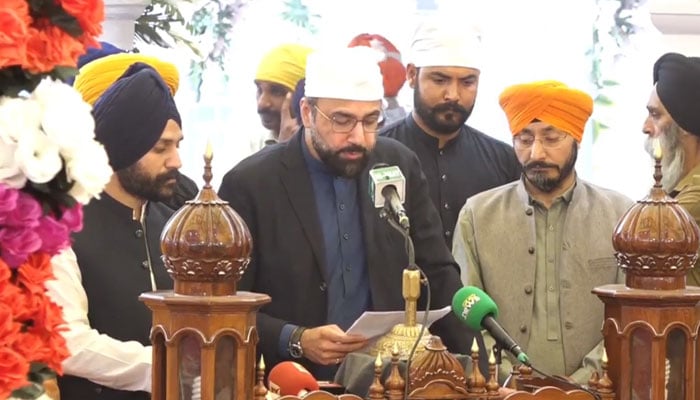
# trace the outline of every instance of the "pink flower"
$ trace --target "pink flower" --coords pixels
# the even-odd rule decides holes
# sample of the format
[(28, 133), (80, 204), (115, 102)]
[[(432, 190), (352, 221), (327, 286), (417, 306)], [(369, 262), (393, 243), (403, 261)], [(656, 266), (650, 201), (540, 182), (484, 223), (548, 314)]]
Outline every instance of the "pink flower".
[(28, 194), (20, 191), (16, 203), (16, 207), (5, 215), (5, 219), (3, 224), (9, 227), (13, 227), (26, 229), (36, 227), (39, 223), (39, 219), (42, 215), (42, 210), (38, 201)]
[(70, 232), (77, 232), (82, 230), (83, 224), (83, 215), (82, 204), (78, 203), (73, 207), (63, 210), (63, 214), (60, 221)]
[(48, 214), (39, 219), (39, 225), (35, 229), (35, 231), (41, 239), (41, 251), (45, 252), (52, 256), (56, 254), (61, 250), (65, 248), (69, 245), (69, 232), (67, 226), (61, 223)]
[(37, 233), (32, 228), (20, 227), (8, 227), (0, 228), (0, 255), (3, 259), (11, 268), (15, 268), (26, 260), (31, 253), (38, 251), (41, 247), (41, 239)]
[(19, 195), (19, 191), (8, 186), (4, 184), (0, 183), (0, 224), (5, 223), (6, 215), (16, 208), (17, 200)]

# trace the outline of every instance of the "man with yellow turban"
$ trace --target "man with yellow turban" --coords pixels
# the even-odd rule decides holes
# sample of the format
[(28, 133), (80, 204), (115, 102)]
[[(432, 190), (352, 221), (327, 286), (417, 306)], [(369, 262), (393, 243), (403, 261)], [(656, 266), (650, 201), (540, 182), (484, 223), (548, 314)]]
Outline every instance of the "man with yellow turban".
[(299, 128), (295, 118), (290, 113), (292, 92), (294, 92), (298, 82), (305, 76), (306, 61), (307, 55), (311, 52), (310, 48), (297, 44), (282, 44), (269, 51), (259, 63), (255, 76), (257, 110), (263, 126), (270, 131), (270, 137), (263, 144), (269, 144), (288, 140)]
[[(653, 88), (647, 105), (648, 115), (643, 124), (643, 133), (648, 136), (646, 150), (653, 155), (653, 140), (658, 140), (662, 151), (662, 167), (663, 177), (661, 182), (664, 189), (673, 197), (700, 223), (700, 57), (689, 57), (676, 53), (666, 53), (656, 61), (653, 71)], [(688, 272), (687, 285), (700, 286), (700, 263), (696, 263), (695, 267)]]
[[(173, 97), (179, 88), (179, 73), (177, 67), (173, 64), (155, 57), (139, 53), (127, 53), (107, 43), (102, 43), (102, 51), (94, 51), (91, 58), (84, 58), (84, 63), (80, 68), (73, 84), (74, 88), (81, 94), (86, 102), (94, 106), (97, 100), (133, 65), (137, 63), (146, 64), (155, 70), (164, 81)], [(177, 170), (177, 183), (173, 196), (163, 200), (164, 204), (175, 210), (179, 209), (185, 202), (194, 198), (198, 192), (197, 184), (191, 179)]]
[(431, 199), (438, 211), (443, 225), (443, 238), (450, 249), (453, 241), (453, 233), (459, 210), (468, 198), (478, 193), (515, 180), (520, 176), (520, 168), (511, 146), (465, 124), (472, 112), (476, 99), (482, 65), (480, 43), (477, 35), (464, 28), (464, 23), (441, 16), (427, 19), (416, 29), (408, 55), (407, 80), (414, 93), (414, 109), (408, 116), (383, 128), (379, 134), (400, 141), (416, 153), (428, 181)]
[[(588, 94), (555, 81), (540, 81), (512, 86), (503, 91), (499, 99), (513, 133), (513, 145), (523, 171), (521, 179), (469, 198), (459, 214), (453, 246), (453, 254), (462, 268), (462, 279), (466, 285), (478, 286), (488, 293), (504, 311), (498, 320), (525, 351), (534, 365), (551, 374), (566, 376), (580, 383), (586, 382), (602, 357), (602, 339), (600, 328), (603, 318), (603, 306), (591, 292), (592, 287), (621, 281), (622, 275), (617, 266), (610, 238), (619, 219), (632, 204), (631, 200), (616, 192), (593, 185), (577, 177), (574, 166), (586, 123), (592, 112), (593, 102)], [(504, 357), (501, 378), (511, 370), (512, 359)], [(487, 336), (487, 345), (494, 340)]]

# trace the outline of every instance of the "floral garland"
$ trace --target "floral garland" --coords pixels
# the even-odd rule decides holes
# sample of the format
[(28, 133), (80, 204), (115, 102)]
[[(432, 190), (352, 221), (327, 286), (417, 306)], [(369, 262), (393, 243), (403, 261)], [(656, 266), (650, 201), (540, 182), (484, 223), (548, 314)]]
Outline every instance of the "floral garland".
[(50, 258), (69, 247), (71, 233), (82, 229), (82, 207), (101, 192), (112, 174), (104, 147), (94, 140), (94, 124), (90, 107), (74, 89), (60, 81), (75, 74), (76, 59), (86, 52), (86, 48), (97, 44), (95, 37), (100, 34), (104, 11), (103, 0), (0, 0), (0, 398), (14, 397), (32, 400), (44, 394), (42, 382), (62, 372), (62, 362), (70, 355), (61, 332), (66, 329), (61, 310), (47, 295), (44, 282), (54, 278)]

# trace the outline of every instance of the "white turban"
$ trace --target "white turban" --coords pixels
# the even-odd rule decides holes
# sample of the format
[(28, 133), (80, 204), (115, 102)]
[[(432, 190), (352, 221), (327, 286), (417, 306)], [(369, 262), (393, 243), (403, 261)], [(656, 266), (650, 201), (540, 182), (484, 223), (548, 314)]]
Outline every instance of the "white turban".
[(320, 50), (310, 53), (307, 58), (305, 88), (305, 97), (326, 98), (361, 101), (369, 101), (382, 100), (384, 91), (382, 74), (378, 63), (385, 57), (382, 53), (368, 47), (361, 46), (349, 48), (340, 48), (329, 50)]
[(482, 66), (482, 50), (479, 36), (477, 32), (467, 24), (448, 18), (428, 18), (418, 26), (413, 37), (408, 59), (408, 63), (413, 64), (417, 67), (439, 66), (444, 67), (462, 67), (480, 70)]

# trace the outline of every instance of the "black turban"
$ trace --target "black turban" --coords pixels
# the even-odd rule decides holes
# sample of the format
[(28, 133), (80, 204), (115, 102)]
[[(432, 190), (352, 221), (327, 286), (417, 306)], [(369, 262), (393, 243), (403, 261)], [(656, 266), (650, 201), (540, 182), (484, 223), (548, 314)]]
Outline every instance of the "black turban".
[(168, 120), (172, 119), (181, 127), (181, 119), (169, 88), (158, 73), (149, 65), (142, 63), (135, 63), (128, 68), (121, 77), (106, 90), (97, 100), (92, 111), (95, 121), (95, 138), (104, 145), (113, 170), (118, 171), (134, 164), (152, 149), (162, 135)]
[(654, 66), (653, 77), (659, 99), (676, 123), (685, 131), (700, 136), (700, 57), (689, 57), (676, 53), (667, 53), (658, 59)]

